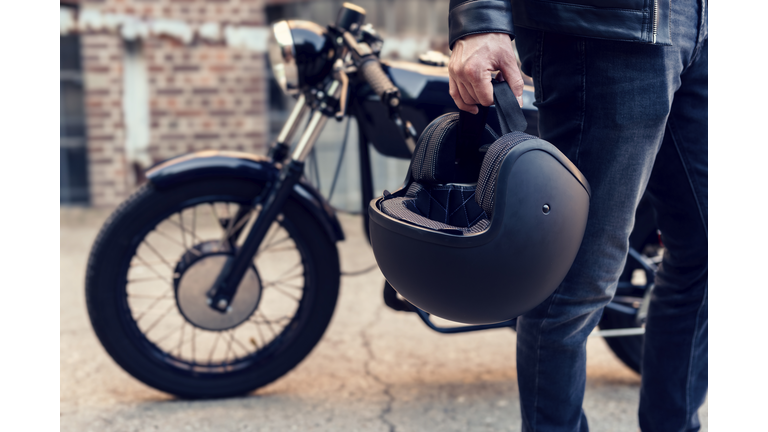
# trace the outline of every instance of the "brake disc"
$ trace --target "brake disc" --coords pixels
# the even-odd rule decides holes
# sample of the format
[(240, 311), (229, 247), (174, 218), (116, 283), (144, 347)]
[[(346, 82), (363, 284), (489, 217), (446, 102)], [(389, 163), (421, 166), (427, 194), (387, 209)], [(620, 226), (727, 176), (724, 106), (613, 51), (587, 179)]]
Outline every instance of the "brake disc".
[(210, 241), (195, 246), (183, 255), (176, 267), (174, 282), (177, 307), (186, 320), (196, 327), (213, 331), (220, 331), (229, 329), (237, 326), (249, 318), (257, 308), (261, 297), (262, 286), (256, 267), (251, 265), (246, 272), (238, 288), (236, 293), (226, 310), (222, 312), (212, 307), (210, 298), (208, 294), (231, 253), (219, 247), (219, 241)]

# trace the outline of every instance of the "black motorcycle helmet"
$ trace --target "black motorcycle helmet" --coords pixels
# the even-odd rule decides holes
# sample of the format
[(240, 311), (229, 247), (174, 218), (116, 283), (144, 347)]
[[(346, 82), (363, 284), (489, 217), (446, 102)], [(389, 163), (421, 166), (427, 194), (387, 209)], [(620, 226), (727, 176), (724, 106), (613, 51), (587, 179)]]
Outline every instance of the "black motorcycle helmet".
[(389, 284), (412, 304), (436, 316), (468, 324), (490, 324), (512, 319), (532, 309), (553, 293), (572, 265), (584, 235), (589, 207), (590, 187), (582, 174), (558, 149), (546, 141), (524, 133), (526, 121), (507, 82), (494, 82), (494, 99), (503, 137), (499, 137), (486, 123), (487, 107), (475, 116), (466, 112), (445, 114), (428, 125), (418, 140), (404, 187), (372, 200), (369, 206), (371, 243), (377, 263)]

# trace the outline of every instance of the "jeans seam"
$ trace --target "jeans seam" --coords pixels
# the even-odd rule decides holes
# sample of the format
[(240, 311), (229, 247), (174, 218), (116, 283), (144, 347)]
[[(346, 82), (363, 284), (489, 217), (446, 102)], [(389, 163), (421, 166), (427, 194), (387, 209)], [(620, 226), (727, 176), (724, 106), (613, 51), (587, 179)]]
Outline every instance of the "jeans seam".
[(544, 95), (543, 82), (543, 66), (542, 68), (543, 60), (543, 50), (544, 36), (544, 32), (539, 32), (538, 37), (537, 50), (538, 48), (538, 65), (536, 73), (538, 76), (538, 80), (541, 85), (539, 86), (540, 98), (540, 102), (543, 102), (545, 99)]
[(708, 227), (702, 211), (701, 205), (694, 182), (694, 177), (689, 173), (688, 161), (678, 142), (676, 136), (676, 128), (674, 125), (675, 121), (672, 115), (669, 115), (667, 122), (667, 127), (669, 130), (671, 139), (674, 144), (677, 153), (683, 167), (684, 172), (693, 196), (701, 221), (705, 234), (708, 239)]
[(581, 101), (581, 109), (579, 115), (579, 135), (574, 156), (574, 162), (576, 166), (579, 166), (580, 147), (582, 142), (584, 131), (584, 127), (586, 108), (586, 42), (582, 39), (577, 43), (581, 64), (580, 64), (582, 76)]
[(690, 394), (692, 385), (691, 384), (692, 377), (691, 377), (694, 361), (694, 348), (696, 343), (699, 325), (700, 314), (708, 294), (708, 286), (707, 286), (699, 306), (697, 310), (696, 318), (694, 324), (694, 330), (689, 352), (689, 365), (686, 379), (685, 400), (685, 407), (686, 415), (684, 421), (684, 427), (688, 428), (688, 421), (691, 417), (690, 406)]
[(539, 390), (538, 386), (539, 378), (540, 352), (542, 330), (550, 315), (551, 310), (555, 302), (556, 297), (563, 284), (561, 283), (551, 297), (550, 304), (549, 304), (544, 318), (538, 328), (537, 341), (537, 349), (535, 378), (534, 389), (535, 387), (534, 396), (533, 428), (534, 432), (537, 430), (538, 400)]

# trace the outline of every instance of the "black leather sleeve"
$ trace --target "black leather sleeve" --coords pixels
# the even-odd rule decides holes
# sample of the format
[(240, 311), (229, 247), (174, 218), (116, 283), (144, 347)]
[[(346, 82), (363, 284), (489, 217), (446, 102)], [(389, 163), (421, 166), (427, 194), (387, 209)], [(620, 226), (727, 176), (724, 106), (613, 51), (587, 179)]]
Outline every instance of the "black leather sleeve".
[(512, 17), (512, 8), (509, 0), (451, 0), (449, 8), (449, 46), (452, 50), (455, 42), (464, 36), (482, 33), (506, 33), (514, 40), (514, 31)]

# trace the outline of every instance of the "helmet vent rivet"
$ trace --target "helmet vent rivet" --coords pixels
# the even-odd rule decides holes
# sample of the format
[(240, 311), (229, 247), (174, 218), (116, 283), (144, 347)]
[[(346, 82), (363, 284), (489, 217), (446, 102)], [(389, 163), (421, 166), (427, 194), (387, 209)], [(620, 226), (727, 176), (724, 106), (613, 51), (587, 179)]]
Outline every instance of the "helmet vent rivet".
[(542, 212), (545, 214), (549, 214), (551, 209), (549, 205), (548, 204), (544, 204), (542, 208)]

